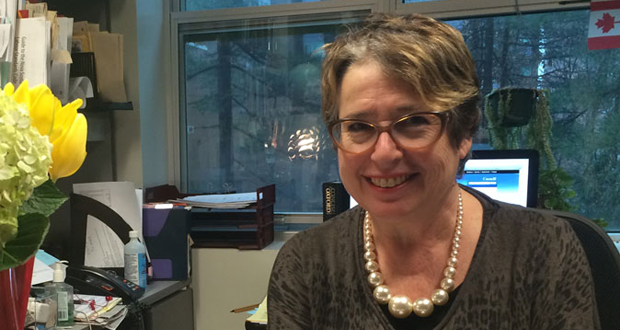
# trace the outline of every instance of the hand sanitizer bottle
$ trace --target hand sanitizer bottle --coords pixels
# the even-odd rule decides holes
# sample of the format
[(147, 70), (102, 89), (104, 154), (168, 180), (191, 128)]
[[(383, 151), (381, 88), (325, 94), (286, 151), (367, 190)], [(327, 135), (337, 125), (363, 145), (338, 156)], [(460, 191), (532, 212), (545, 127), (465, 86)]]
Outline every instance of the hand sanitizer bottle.
[(64, 283), (65, 274), (60, 262), (56, 262), (53, 266), (53, 282), (48, 285), (51, 292), (57, 296), (57, 327), (72, 327), (74, 324), (74, 313), (73, 292), (73, 288), (71, 285)]
[(138, 239), (138, 231), (130, 231), (129, 233), (130, 241), (124, 246), (124, 277), (128, 280), (141, 287), (146, 289), (147, 270), (146, 265), (146, 250), (143, 244)]

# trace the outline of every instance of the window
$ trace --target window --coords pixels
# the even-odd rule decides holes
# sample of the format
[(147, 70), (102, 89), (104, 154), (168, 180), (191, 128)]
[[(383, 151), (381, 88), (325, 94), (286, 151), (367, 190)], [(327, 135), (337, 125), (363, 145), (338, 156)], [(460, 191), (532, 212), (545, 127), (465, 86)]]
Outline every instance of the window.
[(287, 19), (285, 24), (269, 22), (243, 21), (242, 27), (208, 30), (197, 33), (185, 32), (182, 39), (184, 59), (184, 95), (183, 101), (184, 145), (183, 188), (190, 192), (250, 191), (267, 184), (276, 183), (277, 197), (276, 212), (320, 212), (322, 208), (321, 182), (338, 180), (337, 156), (321, 117), (320, 73), (323, 56), (320, 47), (329, 42), (344, 28), (343, 23), (355, 21), (368, 13), (337, 14), (335, 19), (325, 14), (321, 20)]
[[(343, 27), (342, 23), (354, 22), (371, 11), (390, 9), (399, 13), (420, 12), (442, 17), (462, 32), (476, 62), (482, 90), (486, 94), (499, 87), (512, 86), (549, 89), (551, 97), (550, 107), (554, 123), (552, 147), (557, 161), (574, 179), (575, 196), (571, 201), (577, 212), (591, 218), (602, 218), (609, 222), (608, 230), (620, 230), (620, 209), (614, 205), (620, 197), (620, 146), (616, 139), (620, 130), (620, 57), (617, 50), (587, 51), (587, 29), (590, 12), (579, 5), (559, 6), (556, 2), (523, 0), (521, 8), (516, 8), (514, 1), (498, 0), (491, 5), (481, 0), (446, 0), (426, 1), (406, 0), (364, 1), (377, 4), (366, 10), (355, 9), (355, 1), (332, 0), (277, 6), (283, 8), (323, 8), (328, 4), (334, 8), (330, 14), (297, 15), (294, 9), (282, 16), (268, 16), (257, 9), (255, 15), (245, 9), (239, 19), (228, 22), (212, 22), (210, 18), (198, 19), (193, 15), (190, 23), (178, 23), (179, 50), (181, 175), (179, 182), (186, 192), (250, 191), (260, 185), (275, 182), (278, 190), (276, 212), (321, 212), (321, 183), (338, 179), (336, 155), (320, 117), (320, 99), (319, 76), (322, 53), (315, 50), (332, 39)], [(479, 146), (488, 144), (485, 121), (474, 142)], [(185, 10), (209, 9), (197, 1), (185, 0)], [(271, 5), (276, 1), (238, 1), (243, 6)], [(530, 14), (513, 14), (518, 10), (543, 10)], [(455, 20), (449, 17), (472, 17)]]
[[(589, 17), (589, 10), (579, 10), (512, 16), (507, 16), (448, 21), (462, 32), (475, 60), (483, 94), (487, 94), (494, 88), (510, 86), (545, 89), (550, 90), (550, 111), (554, 122), (552, 148), (558, 164), (574, 179), (573, 188), (577, 195), (569, 201), (576, 207), (576, 212), (593, 219), (604, 218), (609, 224), (608, 230), (620, 230), (620, 208), (616, 206), (620, 193), (620, 146), (617, 139), (620, 131), (620, 101), (618, 92), (620, 88), (620, 59), (618, 49), (587, 51), (587, 37)], [(477, 143), (487, 143), (486, 128), (482, 126)]]

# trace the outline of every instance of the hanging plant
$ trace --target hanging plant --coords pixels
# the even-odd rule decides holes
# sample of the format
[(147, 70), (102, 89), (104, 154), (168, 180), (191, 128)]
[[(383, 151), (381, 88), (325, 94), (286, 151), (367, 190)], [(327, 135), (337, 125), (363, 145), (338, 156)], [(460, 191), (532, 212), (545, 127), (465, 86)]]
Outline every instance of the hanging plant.
[(538, 150), (541, 155), (544, 159), (545, 168), (549, 170), (554, 170), (556, 167), (556, 161), (551, 148), (552, 124), (553, 123), (549, 108), (549, 90), (536, 90), (536, 96), (537, 100), (535, 104), (535, 109), (533, 117), (527, 129), (527, 147), (533, 149)]
[(577, 195), (572, 188), (573, 178), (557, 165), (551, 146), (552, 128), (552, 119), (549, 108), (549, 91), (523, 88), (501, 88), (493, 91), (485, 97), (485, 114), (487, 119), (490, 138), (490, 145), (495, 149), (514, 149), (525, 148), (537, 150), (543, 159), (540, 163), (540, 169), (538, 207), (564, 211), (573, 211), (577, 208), (567, 201)]
[(486, 96), (485, 101), (485, 113), (488, 119), (489, 123), (490, 138), (497, 149), (516, 149), (521, 143), (522, 127), (528, 124), (536, 110), (538, 102), (539, 91), (531, 89), (521, 88), (503, 88), (495, 90)]
[(540, 91), (534, 89), (522, 88), (502, 88), (492, 91), (486, 98), (489, 104), (489, 109), (497, 119), (497, 123), (502, 127), (520, 127), (528, 124), (533, 115), (536, 111), (537, 104)]

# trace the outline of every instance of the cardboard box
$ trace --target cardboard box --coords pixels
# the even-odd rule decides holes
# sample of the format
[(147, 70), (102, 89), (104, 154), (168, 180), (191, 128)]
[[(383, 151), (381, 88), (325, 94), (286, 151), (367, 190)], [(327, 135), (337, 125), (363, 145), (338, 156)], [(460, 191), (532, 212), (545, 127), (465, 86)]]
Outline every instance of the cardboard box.
[(189, 238), (190, 226), (190, 211), (182, 207), (175, 206), (174, 208), (162, 209), (155, 208), (151, 205), (145, 205), (143, 208), (143, 234), (150, 258), (153, 272), (153, 279), (158, 280), (187, 280), (190, 270)]

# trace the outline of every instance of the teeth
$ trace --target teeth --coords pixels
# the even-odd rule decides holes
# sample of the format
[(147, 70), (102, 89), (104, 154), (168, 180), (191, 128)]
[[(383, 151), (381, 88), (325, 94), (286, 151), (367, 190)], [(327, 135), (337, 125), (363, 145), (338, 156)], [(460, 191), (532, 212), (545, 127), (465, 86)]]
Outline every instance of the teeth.
[(371, 182), (375, 185), (384, 188), (390, 188), (398, 185), (404, 182), (408, 177), (409, 176), (401, 176), (401, 177), (385, 179), (383, 178), (371, 178)]

